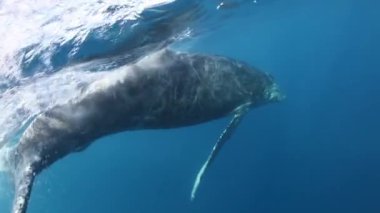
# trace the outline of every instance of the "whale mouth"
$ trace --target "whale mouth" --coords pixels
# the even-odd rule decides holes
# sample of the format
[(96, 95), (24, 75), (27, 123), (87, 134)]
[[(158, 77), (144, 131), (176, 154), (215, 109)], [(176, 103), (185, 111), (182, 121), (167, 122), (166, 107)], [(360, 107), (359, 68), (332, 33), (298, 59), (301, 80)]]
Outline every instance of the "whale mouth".
[(282, 93), (278, 85), (279, 84), (274, 83), (266, 90), (265, 94), (266, 93), (267, 100), (270, 102), (279, 102), (285, 99), (286, 99), (286, 95)]

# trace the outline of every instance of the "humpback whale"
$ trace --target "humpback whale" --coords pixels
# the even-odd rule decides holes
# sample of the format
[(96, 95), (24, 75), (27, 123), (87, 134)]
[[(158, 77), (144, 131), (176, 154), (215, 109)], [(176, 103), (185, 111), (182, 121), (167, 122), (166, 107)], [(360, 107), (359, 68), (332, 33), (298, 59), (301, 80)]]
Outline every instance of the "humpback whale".
[(12, 171), (15, 184), (15, 194), (12, 213), (26, 213), (29, 199), (34, 179), (40, 172), (55, 162), (71, 153), (82, 151), (98, 138), (122, 131), (148, 129), (167, 129), (198, 124), (220, 118), (229, 115), (233, 116), (232, 120), (219, 138), (210, 155), (197, 176), (192, 193), (193, 198), (205, 171), (246, 113), (250, 109), (267, 103), (280, 101), (283, 97), (271, 75), (260, 71), (242, 62), (221, 56), (182, 53), (167, 49), (163, 49), (150, 54), (133, 63), (119, 67), (108, 72), (107, 77), (95, 81), (85, 87), (79, 96), (64, 104), (58, 105), (48, 109), (36, 116), (23, 133), (19, 141), (9, 153), (8, 164)]

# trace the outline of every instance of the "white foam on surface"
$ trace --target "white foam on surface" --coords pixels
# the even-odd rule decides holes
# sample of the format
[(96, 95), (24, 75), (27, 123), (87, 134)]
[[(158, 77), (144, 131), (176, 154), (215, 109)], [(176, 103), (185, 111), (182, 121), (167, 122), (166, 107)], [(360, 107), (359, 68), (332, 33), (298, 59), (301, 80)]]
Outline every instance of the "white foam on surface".
[[(25, 62), (31, 62), (39, 55), (45, 66), (48, 67), (52, 64), (50, 54), (58, 47), (68, 42), (79, 44), (88, 37), (92, 30), (112, 25), (120, 21), (124, 22), (137, 20), (145, 9), (160, 6), (174, 2), (174, 0), (124, 0), (102, 1), (76, 0), (33, 0), (29, 1), (21, 0), (2, 0), (0, 3), (0, 38), (0, 86), (9, 84), (9, 81), (18, 81), (23, 78), (22, 73), (19, 67), (22, 57)], [(78, 49), (74, 48), (73, 53)]]
[(8, 172), (9, 171), (9, 167), (7, 162), (8, 160), (9, 153), (11, 149), (10, 148), (6, 146), (6, 147), (1, 148), (0, 151), (0, 173), (4, 172)]

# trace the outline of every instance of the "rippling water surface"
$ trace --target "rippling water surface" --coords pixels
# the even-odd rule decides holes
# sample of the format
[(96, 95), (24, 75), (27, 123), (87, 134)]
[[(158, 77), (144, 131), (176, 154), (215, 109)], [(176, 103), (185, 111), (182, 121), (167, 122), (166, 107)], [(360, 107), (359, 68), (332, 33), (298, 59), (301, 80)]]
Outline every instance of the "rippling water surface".
[[(380, 117), (379, 55), (380, 19), (380, 3), (368, 0), (305, 1), (301, 0), (232, 0), (228, 1), (152, 0), (94, 1), (80, 0), (0, 0), (0, 156), (15, 143), (27, 124), (42, 111), (76, 97), (82, 88), (97, 79), (104, 78), (108, 70), (133, 61), (156, 49), (168, 46), (183, 51), (218, 54), (237, 58), (273, 74), (289, 98), (284, 102), (252, 111), (223, 151), (202, 185), (197, 200), (189, 202), (190, 191), (195, 174), (228, 120), (224, 119), (195, 127), (163, 131), (145, 131), (119, 134), (102, 139), (87, 150), (64, 159), (45, 171), (38, 177), (32, 195), (29, 212), (47, 213), (72, 212), (313, 212), (379, 212), (380, 181), (380, 152), (378, 128)], [(6, 166), (0, 162), (0, 212), (9, 212), (12, 196), (12, 184), (6, 174)]]
[[(0, 124), (3, 128), (0, 132), (0, 144), (6, 143), (25, 123), (42, 110), (58, 104), (63, 103), (76, 96), (79, 88), (103, 76), (96, 72), (108, 70), (134, 60), (145, 53), (190, 36), (192, 32), (191, 26), (194, 21), (200, 17), (200, 7), (196, 2), (192, 3), (177, 2), (161, 0), (155, 1), (114, 1), (110, 2), (96, 1), (41, 1), (21, 1), (17, 3), (13, 1), (5, 1), (1, 3), (0, 20), (1, 29), (0, 74), (0, 109), (2, 113), (0, 117)], [(78, 63), (91, 61), (80, 66), (72, 66)], [(68, 68), (64, 67), (70, 64)]]

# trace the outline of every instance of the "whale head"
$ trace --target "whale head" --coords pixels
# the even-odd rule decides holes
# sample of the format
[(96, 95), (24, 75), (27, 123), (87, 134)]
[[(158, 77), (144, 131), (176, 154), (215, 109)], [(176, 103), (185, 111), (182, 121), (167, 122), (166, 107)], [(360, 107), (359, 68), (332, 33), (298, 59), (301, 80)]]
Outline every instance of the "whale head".
[(246, 91), (246, 95), (249, 103), (254, 107), (265, 104), (279, 102), (285, 99), (286, 96), (283, 94), (278, 85), (275, 81), (274, 77), (270, 74), (265, 72), (260, 71), (253, 67), (241, 62), (235, 62), (236, 81), (240, 82), (240, 86), (242, 90)]
[(244, 105), (249, 105), (252, 107), (256, 107), (265, 104), (278, 102), (284, 99), (285, 95), (280, 90), (278, 85), (270, 74), (261, 71), (246, 63), (230, 58), (221, 56), (199, 55), (193, 55), (190, 59), (194, 70), (195, 70), (202, 80), (208, 86), (202, 87), (211, 94), (208, 99), (213, 102), (221, 105), (227, 110), (227, 106), (235, 108)]
[[(173, 100), (166, 102), (171, 104), (170, 121), (177, 120), (179, 116), (188, 120), (192, 118), (200, 117), (199, 122), (208, 119), (217, 118), (228, 114), (243, 105), (253, 108), (266, 104), (281, 101), (285, 97), (281, 92), (273, 77), (269, 74), (261, 71), (246, 63), (227, 57), (216, 55), (202, 54), (182, 53), (165, 49), (149, 55), (138, 63), (140, 70), (146, 70), (150, 76), (161, 76), (154, 79), (163, 79), (164, 82), (169, 82), (172, 88), (175, 88), (176, 94)], [(181, 112), (180, 116), (171, 112)], [(159, 86), (155, 86), (155, 91), (158, 91)], [(168, 85), (167, 83), (163, 83), (160, 85)], [(169, 118), (168, 113), (164, 116)]]

